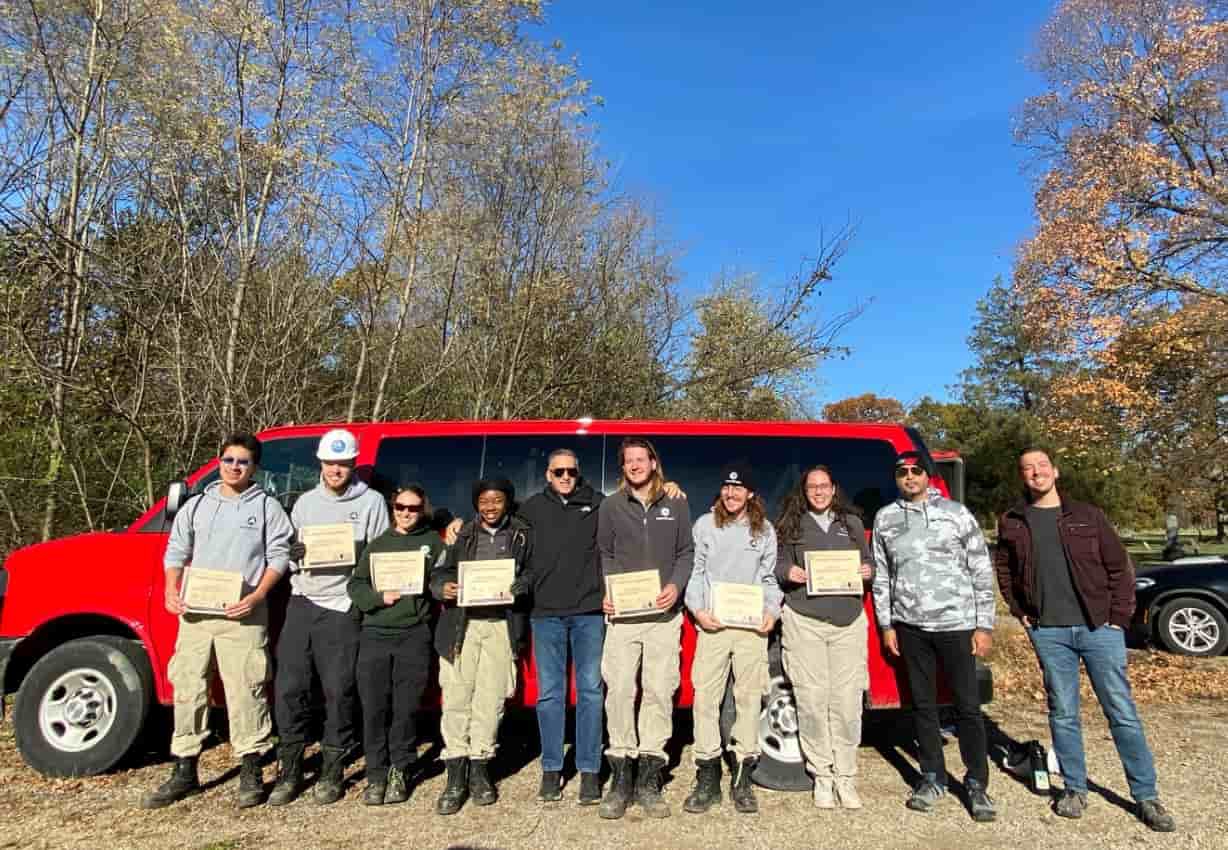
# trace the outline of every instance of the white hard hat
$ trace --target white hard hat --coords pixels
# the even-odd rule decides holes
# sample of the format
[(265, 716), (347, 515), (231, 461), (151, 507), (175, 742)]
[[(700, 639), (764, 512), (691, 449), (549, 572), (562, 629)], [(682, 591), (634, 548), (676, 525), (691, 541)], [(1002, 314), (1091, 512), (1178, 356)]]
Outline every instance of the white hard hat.
[(334, 429), (325, 433), (320, 440), (316, 455), (319, 460), (326, 461), (341, 461), (355, 459), (359, 453), (357, 439), (350, 431), (343, 429)]

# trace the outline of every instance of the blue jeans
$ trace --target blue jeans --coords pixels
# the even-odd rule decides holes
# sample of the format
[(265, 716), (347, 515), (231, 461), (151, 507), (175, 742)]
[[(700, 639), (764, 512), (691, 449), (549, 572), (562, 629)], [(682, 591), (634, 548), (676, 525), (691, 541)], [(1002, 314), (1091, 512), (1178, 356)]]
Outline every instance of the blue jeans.
[(1028, 631), (1042, 668), (1049, 709), (1049, 720), (1053, 746), (1059, 761), (1066, 788), (1086, 794), (1088, 781), (1080, 718), (1080, 688), (1079, 665), (1082, 661), (1105, 716), (1128, 782), (1131, 795), (1136, 801), (1157, 799), (1156, 775), (1153, 760), (1132, 696), (1126, 672), (1127, 660), (1124, 631), (1105, 626), (1093, 630), (1083, 626), (1067, 627), (1034, 627)]
[(535, 617), (531, 621), (538, 690), (536, 709), (541, 743), (543, 771), (562, 771), (568, 691), (567, 661), (569, 645), (575, 670), (576, 708), (575, 762), (577, 770), (583, 773), (599, 773), (601, 765), (603, 726), (603, 694), (601, 663), (605, 629), (604, 617), (600, 613), (557, 617)]

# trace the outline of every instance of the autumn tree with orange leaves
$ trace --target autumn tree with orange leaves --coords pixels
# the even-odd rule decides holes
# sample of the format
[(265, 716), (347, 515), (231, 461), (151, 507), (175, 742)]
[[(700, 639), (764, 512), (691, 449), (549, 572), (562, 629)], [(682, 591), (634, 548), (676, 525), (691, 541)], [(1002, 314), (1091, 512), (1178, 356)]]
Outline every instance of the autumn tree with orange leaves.
[(1045, 168), (1036, 190), (1037, 231), (1020, 252), (1013, 282), (1034, 321), (1062, 330), (1077, 366), (1055, 379), (1042, 418), (1068, 446), (1119, 444), (1127, 462), (1147, 464), (1165, 473), (1174, 501), (1215, 511), (1222, 536), (1228, 503), (1228, 373), (1228, 275), (1228, 4), (1215, 0), (1064, 0), (1041, 32), (1035, 59), (1049, 89), (1024, 103), (1017, 137), (1039, 155)]

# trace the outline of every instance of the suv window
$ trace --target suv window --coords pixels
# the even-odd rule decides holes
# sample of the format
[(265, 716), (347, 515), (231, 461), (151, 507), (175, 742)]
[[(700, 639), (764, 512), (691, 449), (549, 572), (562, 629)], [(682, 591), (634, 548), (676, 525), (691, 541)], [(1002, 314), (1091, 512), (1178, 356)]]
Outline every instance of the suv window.
[(549, 454), (556, 449), (569, 449), (577, 455), (582, 473), (596, 490), (601, 488), (602, 454), (603, 436), (552, 435), (548, 436), (491, 436), (487, 438), (482, 476), (487, 478), (503, 476), (511, 480), (516, 489), (517, 501), (523, 502), (546, 487), (545, 472)]
[(394, 437), (381, 439), (377, 452), (372, 485), (386, 496), (390, 496), (397, 486), (416, 482), (424, 487), (433, 506), (446, 508), (463, 518), (472, 514), (471, 486), (478, 478), (481, 465), (483, 437), (479, 436), (441, 437)]
[[(728, 462), (745, 458), (753, 467), (759, 494), (767, 506), (769, 518), (774, 520), (778, 515), (783, 498), (797, 483), (803, 469), (815, 464), (828, 465), (851, 502), (861, 509), (868, 528), (878, 509), (897, 496), (892, 470), (896, 453), (890, 442), (878, 440), (813, 437), (717, 436), (647, 436), (659, 452), (666, 479), (676, 481), (688, 495), (693, 519), (708, 511), (718, 494), (720, 469)], [(605, 479), (607, 491), (612, 491), (620, 480), (617, 452), (622, 437), (608, 438)]]

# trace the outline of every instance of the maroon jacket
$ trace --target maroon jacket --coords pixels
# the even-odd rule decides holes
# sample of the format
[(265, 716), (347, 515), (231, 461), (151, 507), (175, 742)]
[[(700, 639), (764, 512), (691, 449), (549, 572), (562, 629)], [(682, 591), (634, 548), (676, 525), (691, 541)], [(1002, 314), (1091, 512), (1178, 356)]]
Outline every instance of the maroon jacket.
[[(1135, 606), (1134, 570), (1130, 558), (1113, 528), (1101, 510), (1089, 504), (1063, 499), (1057, 523), (1060, 539), (1071, 569), (1073, 586), (1093, 629), (1108, 623), (1125, 628), (1129, 626)], [(1020, 618), (1027, 616), (1034, 622), (1039, 619), (1035, 566), (1032, 562), (1032, 536), (1026, 520), (1025, 505), (1021, 503), (1000, 516), (998, 527), (998, 544), (993, 559), (1000, 590), (1013, 616)]]

